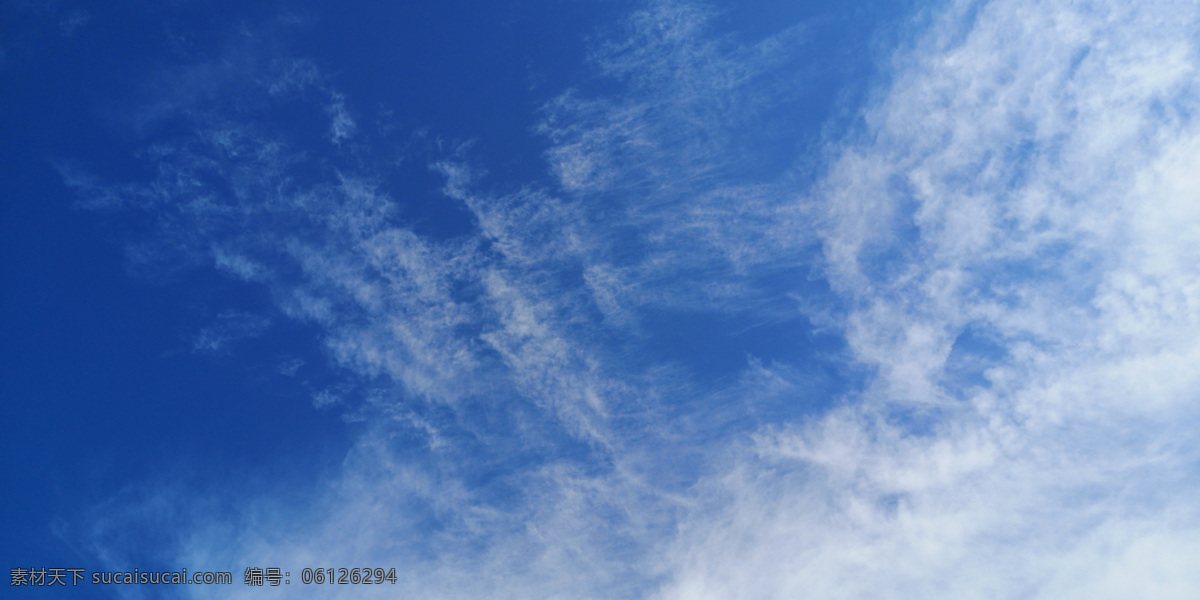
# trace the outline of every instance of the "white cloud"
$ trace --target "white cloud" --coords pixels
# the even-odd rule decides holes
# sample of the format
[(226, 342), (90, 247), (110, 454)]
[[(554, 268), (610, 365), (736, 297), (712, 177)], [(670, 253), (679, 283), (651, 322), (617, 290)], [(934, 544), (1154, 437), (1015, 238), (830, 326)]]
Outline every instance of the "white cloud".
[(325, 108), (332, 121), (330, 128), (331, 141), (336, 144), (340, 144), (354, 135), (357, 126), (346, 107), (343, 95), (334, 91), (331, 95), (331, 103)]
[[(105, 208), (172, 206), (146, 253), (176, 252), (269, 287), (285, 315), (319, 325), (334, 359), (365, 377), (397, 384), (366, 403), (372, 422), (342, 466), (292, 502), (286, 490), (257, 494), (236, 514), (187, 517), (165, 552), (194, 564), (361, 564), (404, 567), (403, 594), (425, 597), (891, 598), (1122, 597), (1139, 588), (1165, 598), (1195, 596), (1198, 515), (1195, 438), (1200, 356), (1200, 213), (1192, 164), (1199, 145), (1195, 7), (1185, 3), (1033, 2), (948, 3), (912, 46), (897, 53), (859, 132), (829, 148), (826, 174), (810, 189), (793, 173), (750, 166), (777, 132), (756, 121), (802, 94), (794, 56), (805, 44), (801, 26), (751, 46), (714, 35), (708, 13), (684, 2), (652, 2), (629, 19), (621, 38), (600, 47), (593, 62), (623, 90), (610, 98), (566, 93), (547, 106), (542, 129), (557, 187), (489, 195), (460, 156), (432, 161), (446, 180), (444, 193), (467, 209), (477, 230), (455, 239), (433, 239), (404, 224), (395, 198), (362, 163), (336, 161), (352, 128), (347, 101), (307, 62), (292, 62), (255, 84), (266, 97), (320, 91), (308, 99), (331, 121), (325, 183), (301, 186), (291, 174), (314, 165), (255, 120), (216, 108), (162, 102), (190, 116), (197, 134), (153, 149), (160, 177), (145, 185), (105, 186), (66, 166), (63, 179)], [(836, 399), (818, 398), (796, 362), (830, 359), (798, 351), (792, 363), (753, 358), (739, 376), (707, 388), (669, 361), (645, 353), (643, 320), (656, 309), (815, 320), (845, 335), (850, 369), (868, 372), (861, 388)], [(816, 407), (776, 418), (768, 411), (787, 403)], [(313, 401), (345, 404), (336, 386)], [(161, 496), (142, 502), (154, 519)]]
[(200, 330), (193, 340), (192, 345), (194, 351), (204, 353), (219, 353), (227, 350), (232, 343), (243, 339), (256, 337), (264, 333), (269, 327), (271, 323), (270, 319), (259, 315), (237, 311), (225, 311), (216, 317), (213, 324)]
[(75, 34), (78, 30), (86, 25), (91, 20), (91, 16), (86, 10), (80, 9), (73, 9), (61, 18), (59, 22), (59, 26), (60, 32), (63, 37), (69, 37)]
[[(1190, 367), (1200, 357), (1198, 278), (1194, 170), (1182, 161), (1200, 139), (1196, 110), (1196, 9), (1180, 3), (994, 3), (953, 3), (912, 49), (898, 54), (892, 82), (868, 112), (863, 140), (837, 149), (822, 189), (828, 212), (823, 232), (831, 282), (852, 301), (845, 334), (858, 359), (878, 369), (873, 383), (849, 405), (805, 426), (774, 429), (723, 479), (710, 480), (710, 497), (727, 499), (692, 515), (668, 561), (674, 577), (662, 598), (1192, 597), (1200, 590), (1200, 578), (1183, 565), (1197, 561), (1196, 451), (1186, 449), (1195, 432), (1200, 379)], [(948, 378), (947, 359), (970, 330), (989, 332), (977, 384), (963, 385)]]
[[(574, 211), (595, 230), (604, 231), (588, 259), (591, 273), (604, 273), (605, 288), (596, 288), (608, 314), (628, 319), (631, 310), (651, 307), (698, 310), (764, 310), (764, 279), (791, 271), (804, 272), (817, 241), (811, 227), (814, 217), (807, 204), (796, 201), (794, 183), (785, 168), (790, 152), (779, 148), (796, 145), (799, 126), (779, 120), (780, 109), (796, 107), (812, 93), (804, 88), (805, 65), (797, 59), (807, 44), (806, 27), (799, 24), (751, 45), (715, 33), (716, 13), (689, 2), (657, 1), (645, 3), (624, 20), (618, 34), (599, 44), (591, 59), (606, 86), (616, 86), (621, 93), (592, 98), (570, 89), (545, 105), (539, 132), (553, 143), (545, 156), (565, 196), (579, 205)], [(604, 290), (622, 289), (620, 299)]]

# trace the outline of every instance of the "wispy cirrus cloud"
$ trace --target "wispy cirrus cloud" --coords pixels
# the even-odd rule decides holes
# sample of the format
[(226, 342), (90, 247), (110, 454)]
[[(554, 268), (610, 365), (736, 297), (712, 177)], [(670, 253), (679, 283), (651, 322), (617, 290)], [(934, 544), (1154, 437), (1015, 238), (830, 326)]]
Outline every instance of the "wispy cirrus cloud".
[[(341, 110), (324, 110), (328, 97), (345, 104), (312, 62), (262, 59), (252, 57), (201, 64), (168, 76), (137, 119), (144, 131), (183, 119), (188, 133), (156, 142), (146, 151), (156, 174), (150, 181), (111, 185), (72, 165), (59, 168), (90, 208), (140, 212), (151, 225), (150, 235), (130, 248), (132, 260), (206, 266), (269, 289), (282, 315), (317, 325), (334, 360), (379, 389), (355, 409), (371, 424), (344, 466), (294, 507), (283, 507), (271, 494), (240, 500), (237, 515), (183, 518), (181, 537), (164, 543), (168, 554), (211, 565), (263, 560), (298, 564), (318, 555), (422, 565), (405, 584), (412, 591), (514, 597), (635, 597), (659, 576), (641, 568), (672, 520), (678, 492), (695, 478), (693, 467), (677, 473), (673, 460), (694, 460), (706, 452), (689, 438), (694, 427), (721, 438), (725, 423), (740, 420), (735, 411), (707, 414), (705, 404), (728, 401), (690, 383), (678, 368), (630, 357), (646, 339), (637, 312), (647, 301), (674, 292), (679, 283), (666, 277), (674, 266), (702, 273), (707, 255), (692, 254), (679, 241), (655, 241), (678, 252), (638, 248), (633, 263), (619, 257), (621, 245), (669, 232), (666, 207), (648, 219), (633, 214), (608, 224), (597, 201), (613, 195), (608, 189), (562, 191), (532, 184), (514, 193), (495, 194), (480, 189), (467, 158), (447, 155), (431, 162), (445, 178), (444, 194), (462, 205), (476, 230), (468, 235), (441, 239), (418, 233), (404, 221), (404, 199), (381, 185), (379, 171), (338, 135)], [(296, 147), (294, 139), (315, 134), (284, 129), (274, 113), (298, 99), (330, 124), (325, 146)], [(115, 564), (138, 551), (107, 535), (129, 515), (96, 516), (91, 534)], [(310, 524), (301, 535), (275, 528), (281, 519)], [(683, 285), (692, 297), (707, 298), (706, 281)], [(230, 540), (228, 525), (262, 534)], [(336, 390), (317, 396), (322, 404), (342, 403)], [(684, 19), (698, 18), (683, 4), (668, 8)], [(603, 129), (607, 114), (579, 126)], [(146, 510), (154, 513), (157, 494), (148, 489)], [(682, 190), (667, 198), (678, 206)]]
[(1186, 563), (1200, 554), (1194, 475), (1198, 457), (1185, 440), (1194, 436), (1200, 383), (1188, 365), (1197, 358), (1196, 178), (1179, 158), (1193, 152), (1200, 130), (1194, 120), (1197, 13), (1173, 3), (992, 3), (950, 3), (911, 49), (897, 53), (891, 82), (867, 112), (861, 136), (835, 148), (827, 177), (818, 188), (827, 212), (821, 227), (831, 285), (851, 302), (843, 326), (856, 358), (878, 372), (846, 407), (804, 424), (765, 429), (737, 468), (709, 482), (716, 507), (692, 518), (672, 555), (676, 579), (661, 594), (667, 598), (860, 597), (1189, 597), (1200, 585)]
[(88, 24), (91, 19), (91, 15), (86, 10), (80, 9), (73, 9), (59, 20), (59, 26), (60, 32), (63, 37), (69, 37), (77, 33), (80, 29)]
[(195, 336), (192, 342), (192, 349), (197, 352), (204, 353), (216, 353), (227, 351), (230, 345), (239, 340), (259, 336), (270, 327), (270, 319), (249, 313), (237, 311), (226, 311), (218, 315), (212, 324), (201, 329)]
[(597, 45), (591, 59), (601, 77), (621, 92), (595, 98), (570, 90), (546, 105), (539, 132), (553, 142), (545, 157), (566, 195), (581, 202), (594, 220), (603, 222), (609, 247), (588, 266), (593, 289), (617, 315), (622, 302), (630, 307), (660, 304), (674, 309), (688, 303), (695, 310), (747, 308), (757, 294), (758, 309), (763, 310), (766, 278), (806, 269), (816, 242), (810, 203), (799, 201), (788, 169), (800, 138), (812, 134), (780, 114), (801, 107), (813, 92), (805, 87), (813, 65), (801, 59), (811, 36), (807, 25), (796, 25), (750, 45), (715, 32), (716, 11), (698, 4), (650, 1), (630, 15), (612, 38)]
[[(359, 406), (369, 425), (341, 467), (312, 488), (240, 495), (233, 515), (165, 511), (158, 490), (125, 502), (182, 525), (163, 553), (192, 564), (406, 564), (402, 593), (424, 597), (718, 598), (1005, 597), (1187, 597), (1200, 588), (1187, 558), (1200, 556), (1194, 449), (1199, 290), (1197, 179), (1188, 163), (1197, 148), (1195, 7), (1166, 2), (946, 3), (911, 45), (895, 53), (858, 129), (825, 146), (817, 179), (795, 163), (818, 160), (779, 150), (781, 139), (811, 135), (773, 119), (805, 97), (807, 27), (797, 26), (750, 45), (716, 34), (712, 12), (686, 2), (649, 2), (596, 50), (592, 63), (612, 87), (605, 93), (567, 92), (545, 106), (541, 126), (552, 183), (489, 193), (466, 154), (429, 159), (470, 222), (469, 233), (445, 238), (420, 233), (406, 221), (405, 200), (352, 145), (370, 134), (350, 124), (353, 104), (311, 62), (262, 60), (202, 65), (178, 77), (224, 88), (158, 102), (159, 114), (186, 118), (188, 133), (149, 147), (152, 180), (112, 186), (69, 166), (63, 176), (92, 205), (144, 211), (155, 232), (132, 255), (204, 264), (269, 289), (281, 315), (317, 325), (333, 360), (379, 388)], [(706, 377), (701, 362), (668, 342), (672, 316), (742, 352), (731, 377)], [(119, 512), (94, 516), (92, 536), (111, 558), (137, 550), (111, 535), (133, 516)], [(299, 97), (315, 122), (303, 153), (276, 112)], [(741, 334), (764, 323), (780, 329), (775, 356), (761, 358)], [(850, 382), (831, 383), (810, 365), (826, 365)], [(816, 329), (840, 340), (816, 344)]]

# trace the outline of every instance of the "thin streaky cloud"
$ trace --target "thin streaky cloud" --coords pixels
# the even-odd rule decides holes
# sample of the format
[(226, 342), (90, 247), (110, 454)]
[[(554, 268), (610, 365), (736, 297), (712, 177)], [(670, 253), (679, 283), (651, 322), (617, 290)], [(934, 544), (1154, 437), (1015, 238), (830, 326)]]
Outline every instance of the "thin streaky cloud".
[[(1200, 339), (1200, 183), (1191, 164), (1200, 144), (1196, 6), (1181, 2), (1029, 2), (941, 3), (906, 46), (889, 54), (858, 123), (811, 156), (789, 155), (769, 169), (755, 163), (778, 138), (812, 133), (777, 129), (767, 115), (796, 108), (804, 92), (808, 27), (800, 24), (749, 45), (717, 32), (714, 12), (689, 2), (646, 2), (594, 48), (590, 61), (609, 92), (565, 91), (543, 107), (539, 127), (549, 179), (490, 192), (467, 151), (429, 158), (445, 195), (470, 218), (469, 233), (444, 238), (421, 233), (404, 214), (406, 199), (351, 147), (372, 134), (350, 117), (363, 112), (312, 61), (249, 60), (198, 65), (178, 76), (206, 93), (153, 99), (144, 127), (175, 114), (190, 130), (147, 150), (156, 175), (146, 182), (108, 184), (76, 165), (59, 165), (63, 180), (95, 208), (144, 212), (155, 225), (138, 252), (149, 260), (200, 263), (269, 290), (280, 316), (316, 325), (331, 359), (375, 392), (356, 404), (338, 384), (314, 394), (313, 402), (365, 423), (342, 465), (307, 487), (186, 499), (186, 491), (150, 484), (95, 510), (86, 535), (104, 564), (125, 564), (140, 551), (122, 534), (129, 523), (170, 525), (155, 551), (190, 564), (405, 564), (398, 588), (353, 590), (356, 597), (621, 598), (1055, 598), (1192, 597), (1200, 590), (1197, 452)], [(703, 361), (668, 342), (672, 317), (741, 354), (730, 374), (711, 375)], [(300, 100), (320, 120), (310, 133), (325, 146), (299, 151), (272, 116), (273, 102)], [(763, 323), (780, 330), (777, 355), (739, 340)], [(277, 590), (238, 589), (233, 597), (284, 597)], [(838, 339), (820, 346), (809, 329)]]
[[(854, 402), (806, 425), (767, 429), (725, 479), (713, 478), (710, 496), (731, 498), (690, 518), (672, 556), (675, 581), (662, 592), (664, 598), (865, 597), (1129, 597), (1152, 589), (1155, 597), (1189, 598), (1200, 582), (1180, 557), (1198, 557), (1195, 467), (1198, 453), (1184, 449), (1198, 421), (1194, 403), (1200, 382), (1185, 365), (1196, 360), (1196, 243), (1179, 237), (1194, 229), (1194, 177), (1178, 158), (1195, 147), (1196, 10), (1176, 3), (1095, 3), (952, 3), (912, 50), (897, 55), (891, 84), (865, 114), (865, 141), (836, 147), (822, 191), (828, 212), (822, 227), (830, 282), (852, 302), (844, 328), (850, 348), (878, 373)], [(952, 360), (979, 369), (965, 384), (946, 370)]]

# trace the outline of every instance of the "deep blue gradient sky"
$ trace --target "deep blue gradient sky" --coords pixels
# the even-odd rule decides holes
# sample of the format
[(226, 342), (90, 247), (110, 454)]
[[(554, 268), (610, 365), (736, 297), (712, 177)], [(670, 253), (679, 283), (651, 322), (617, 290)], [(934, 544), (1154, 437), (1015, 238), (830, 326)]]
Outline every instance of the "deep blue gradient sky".
[[(6, 0), (0, 6), (0, 379), (4, 568), (232, 570), (234, 586), (6, 587), (14, 598), (995, 598), (1193, 598), (1200, 594), (1200, 455), (1195, 448), (1200, 409), (1200, 120), (1200, 10), (1192, 3), (1161, 0), (870, 2), (519, 1), (340, 6), (325, 2), (122, 2), (96, 8), (60, 0)], [(399, 581), (381, 586), (301, 586), (301, 568), (395, 567)], [(292, 571), (290, 587), (247, 588), (241, 573), (252, 565)]]

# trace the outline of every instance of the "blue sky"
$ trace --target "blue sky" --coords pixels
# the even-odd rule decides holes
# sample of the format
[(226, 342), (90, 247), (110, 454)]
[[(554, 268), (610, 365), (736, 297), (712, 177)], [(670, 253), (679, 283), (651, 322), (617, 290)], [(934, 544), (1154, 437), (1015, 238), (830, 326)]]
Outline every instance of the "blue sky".
[[(534, 1), (349, 7), (306, 0), (265, 4), (131, 1), (99, 8), (55, 0), (11, 0), (0, 6), (3, 370), (4, 564), (14, 567), (233, 571), (235, 586), (79, 586), (68, 593), (79, 598), (582, 598), (670, 600), (800, 598), (1194, 598), (1200, 591), (1200, 455), (1194, 443), (1200, 424), (1200, 88), (1200, 8), (1178, 1), (849, 2)], [(395, 567), (398, 583), (381, 586), (301, 586), (301, 568)], [(290, 587), (249, 588), (239, 582), (252, 565), (292, 571)], [(63, 590), (13, 588), (14, 597), (57, 597)]]

